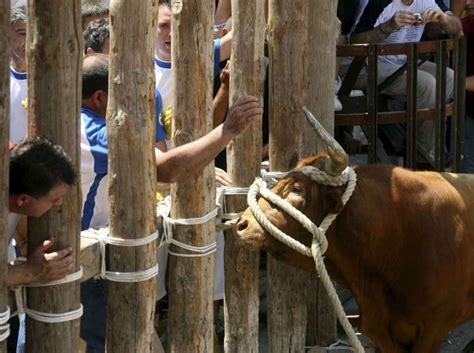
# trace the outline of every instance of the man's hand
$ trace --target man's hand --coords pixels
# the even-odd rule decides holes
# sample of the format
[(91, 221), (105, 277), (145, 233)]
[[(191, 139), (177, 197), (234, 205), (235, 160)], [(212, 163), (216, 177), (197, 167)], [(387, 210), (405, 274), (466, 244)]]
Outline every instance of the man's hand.
[(229, 61), (226, 64), (226, 65), (222, 70), (220, 74), (221, 88), (222, 89), (226, 90), (228, 93), (230, 86), (230, 82)]
[(63, 278), (74, 270), (74, 255), (71, 248), (67, 248), (54, 252), (49, 253), (45, 252), (54, 244), (54, 240), (53, 238), (45, 240), (42, 245), (38, 246), (27, 259), (26, 265), (32, 277), (32, 283), (45, 283)]
[(401, 11), (397, 11), (389, 21), (385, 23), (384, 24), (385, 27), (391, 31), (389, 32), (394, 32), (405, 26), (410, 26), (421, 23), (417, 20), (417, 18), (413, 12)]
[(423, 20), (424, 23), (428, 23), (432, 22), (437, 23), (447, 23), (448, 21), (448, 15), (438, 8), (427, 8), (421, 13)]
[(252, 96), (243, 96), (238, 99), (234, 105), (230, 107), (228, 114), (223, 126), (225, 134), (226, 132), (235, 136), (241, 133), (247, 129), (251, 124), (261, 118), (263, 113), (263, 110), (257, 98)]
[(217, 187), (226, 186), (230, 186), (232, 183), (232, 181), (229, 175), (223, 170), (217, 167), (215, 167), (215, 171), (216, 185)]

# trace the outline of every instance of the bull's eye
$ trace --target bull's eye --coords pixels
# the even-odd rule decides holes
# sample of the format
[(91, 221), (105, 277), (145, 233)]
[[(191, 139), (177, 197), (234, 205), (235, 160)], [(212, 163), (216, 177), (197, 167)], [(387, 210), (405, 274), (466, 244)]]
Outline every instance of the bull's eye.
[(294, 184), (291, 190), (291, 193), (296, 193), (298, 194), (302, 192), (302, 189), (300, 185), (295, 184), (295, 186)]

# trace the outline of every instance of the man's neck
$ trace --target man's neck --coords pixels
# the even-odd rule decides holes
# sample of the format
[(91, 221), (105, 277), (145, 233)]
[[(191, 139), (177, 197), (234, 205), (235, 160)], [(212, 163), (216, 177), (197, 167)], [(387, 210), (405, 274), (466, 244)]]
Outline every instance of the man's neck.
[(82, 107), (87, 109), (91, 111), (96, 114), (96, 115), (105, 119), (106, 117), (106, 112), (101, 111), (97, 109), (93, 106), (89, 104), (85, 101), (83, 99), (82, 103)]
[(25, 73), (27, 72), (27, 68), (26, 61), (24, 60), (20, 62), (21, 61), (17, 61), (13, 60), (11, 62), (11, 66), (16, 72), (21, 73)]
[(160, 60), (163, 61), (167, 62), (171, 62), (171, 55), (166, 54), (161, 51), (157, 50), (155, 50), (155, 57)]
[(401, 0), (401, 1), (404, 5), (408, 6), (413, 4), (414, 0)]

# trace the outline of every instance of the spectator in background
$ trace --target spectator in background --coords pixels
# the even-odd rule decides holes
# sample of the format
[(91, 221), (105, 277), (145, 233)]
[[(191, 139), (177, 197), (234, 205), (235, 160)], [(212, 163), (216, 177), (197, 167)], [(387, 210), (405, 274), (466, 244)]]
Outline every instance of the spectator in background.
[(83, 31), (85, 31), (91, 21), (99, 19), (109, 17), (109, 7), (108, 3), (104, 0), (82, 0), (81, 3), (82, 28)]
[(107, 18), (102, 18), (97, 20), (91, 21), (84, 32), (84, 54), (100, 53), (107, 54), (109, 53), (110, 41), (110, 20)]
[(467, 0), (465, 11), (466, 16), (462, 20), (462, 25), (464, 33), (467, 39), (467, 59), (466, 98), (466, 102), (465, 106), (466, 110), (465, 125), (464, 156), (464, 172), (470, 173), (474, 173), (474, 0)]
[[(352, 43), (393, 43), (416, 42), (420, 41), (426, 24), (431, 23), (438, 23), (446, 34), (455, 34), (460, 32), (461, 26), (459, 19), (455, 16), (443, 5), (439, 6), (434, 0), (369, 0), (352, 37)], [(436, 65), (429, 61), (419, 66), (417, 74), (417, 109), (431, 108), (435, 108), (436, 88)], [(435, 126), (434, 121), (426, 121), (418, 124), (418, 134), (417, 139), (420, 152), (429, 163), (433, 163), (435, 154)], [(378, 65), (378, 82), (380, 83), (392, 75), (395, 71), (406, 63), (406, 56), (402, 55), (379, 56)], [(394, 80), (382, 93), (401, 101), (406, 100), (406, 72)], [(452, 70), (448, 68), (446, 76), (446, 96), (448, 100), (452, 98), (454, 74)], [(366, 82), (367, 77), (359, 77), (359, 86), (361, 80)], [(421, 14), (421, 18), (417, 18), (416, 14)]]
[(27, 72), (26, 49), (27, 17), (25, 6), (11, 7), (10, 24), (11, 52), (10, 77), (10, 139), (13, 143), (17, 143), (27, 136), (27, 103), (28, 91)]

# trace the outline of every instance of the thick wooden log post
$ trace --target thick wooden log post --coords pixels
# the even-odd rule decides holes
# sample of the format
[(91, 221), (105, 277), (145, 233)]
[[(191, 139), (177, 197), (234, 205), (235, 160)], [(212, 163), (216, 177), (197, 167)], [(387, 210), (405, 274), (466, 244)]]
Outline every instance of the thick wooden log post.
[[(173, 115), (173, 145), (179, 146), (190, 142), (206, 134), (212, 126), (213, 35), (212, 31), (213, 19), (212, 13), (214, 6), (214, 0), (190, 1), (172, 0), (172, 63), (174, 88)], [(212, 329), (213, 325), (213, 303), (214, 253), (203, 257), (182, 257), (170, 256), (169, 287), (170, 305), (168, 325), (169, 342), (168, 351), (173, 353), (194, 352), (208, 353), (213, 351)], [(173, 202), (171, 216), (175, 219), (184, 219), (204, 216), (215, 208), (215, 189), (214, 168), (212, 163), (203, 170), (187, 177), (172, 185), (171, 192)], [(173, 237), (184, 243), (197, 246), (207, 245), (216, 241), (215, 221), (212, 220), (204, 224), (191, 226), (175, 226), (173, 232)], [(187, 252), (171, 245), (170, 250), (177, 252)]]
[[(82, 39), (80, 15), (80, 0), (73, 0), (65, 2), (61, 0), (41, 1), (29, 0), (28, 17), (28, 91), (29, 134), (48, 137), (56, 143), (61, 144), (72, 159), (79, 171), (79, 140), (81, 93), (80, 89), (82, 57)], [(56, 237), (52, 251), (71, 246), (77, 254), (80, 243), (80, 228), (81, 208), (80, 181), (71, 189), (62, 206), (54, 209), (40, 219), (29, 219), (28, 234), (28, 251), (30, 252), (50, 236)], [(71, 353), (79, 351), (79, 319), (67, 322), (50, 324), (36, 321), (27, 317), (26, 344), (26, 351), (38, 353)], [(27, 302), (29, 308), (46, 313), (63, 313), (78, 309), (80, 305), (79, 290), (79, 283), (75, 282), (53, 287), (27, 288)]]
[[(110, 8), (111, 18), (111, 47), (107, 120), (109, 144), (109, 190), (110, 212), (110, 234), (115, 237), (130, 239), (143, 238), (155, 232), (156, 228), (155, 206), (156, 184), (156, 169), (154, 161), (154, 139), (155, 133), (153, 48), (154, 28), (157, 12), (157, 1), (142, 1), (112, 0)], [(107, 351), (117, 353), (143, 353), (152, 352), (156, 293), (156, 277), (149, 280), (133, 283), (108, 281)], [(109, 246), (108, 270), (126, 272), (136, 272), (152, 268), (156, 263), (156, 241), (147, 245), (132, 247)]]
[[(334, 87), (332, 83), (335, 77), (336, 53), (336, 43), (339, 30), (337, 18), (337, 1), (329, 0), (309, 1), (309, 10), (308, 37), (309, 41), (308, 54), (308, 76), (308, 107), (328, 131), (334, 132)], [(325, 289), (319, 282), (317, 275), (313, 275), (307, 287), (308, 293), (308, 327), (306, 341), (307, 346), (327, 346), (336, 340), (336, 318)], [(308, 128), (303, 130), (313, 133), (312, 128)]]
[[(233, 230), (226, 233), (225, 258), (225, 335), (224, 348), (226, 353), (258, 353), (259, 267), (260, 252), (250, 251), (234, 245)], [(234, 103), (240, 96), (247, 94), (262, 97), (263, 93), (264, 65), (264, 0), (241, 0), (232, 2), (233, 26), (233, 42), (231, 68), (230, 104)], [(236, 187), (248, 187), (260, 173), (262, 141), (261, 124), (255, 124), (244, 134), (233, 141), (227, 151), (228, 172)], [(236, 213), (244, 211), (247, 207), (246, 196), (227, 196), (225, 204), (229, 213)]]
[[(303, 130), (308, 128), (301, 108), (306, 104), (307, 88), (307, 55), (308, 19), (307, 14), (308, 4), (307, 0), (297, 0), (290, 2), (283, 0), (270, 0), (269, 18), (270, 40), (269, 44), (270, 60), (270, 158), (270, 171), (287, 171), (294, 167), (299, 160), (307, 155)], [(279, 262), (269, 255), (267, 259), (268, 273), (268, 322), (270, 351), (274, 353), (281, 352), (303, 352), (305, 344), (307, 309), (305, 290), (309, 276), (300, 270)], [(291, 23), (291, 31), (288, 30), (288, 23)]]
[[(8, 245), (7, 232), (8, 214), (9, 178), (9, 155), (8, 151), (9, 129), (9, 75), (10, 53), (10, 0), (0, 0), (0, 35), (2, 39), (0, 42), (0, 181), (0, 202), (2, 209), (0, 216), (0, 311), (4, 312), (8, 303), (8, 297), (6, 279), (8, 270), (7, 263), (7, 253)], [(6, 353), (6, 339), (0, 345), (0, 353)], [(1, 329), (0, 334), (6, 332)]]

